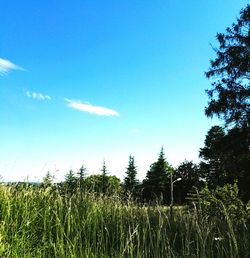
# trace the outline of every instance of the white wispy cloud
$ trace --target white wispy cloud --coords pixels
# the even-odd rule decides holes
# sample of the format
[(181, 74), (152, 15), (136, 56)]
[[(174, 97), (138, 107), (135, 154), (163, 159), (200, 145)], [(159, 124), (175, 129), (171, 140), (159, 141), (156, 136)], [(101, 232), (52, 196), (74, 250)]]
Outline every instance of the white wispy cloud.
[(11, 62), (11, 61), (0, 58), (0, 75), (2, 76), (6, 75), (12, 70), (23, 70), (23, 71), (25, 70), (21, 67)]
[(71, 108), (81, 111), (102, 116), (117, 116), (121, 115), (116, 111), (105, 107), (90, 105), (92, 104), (81, 103), (80, 101), (76, 101), (65, 98), (65, 102), (66, 101), (68, 106)]
[(51, 100), (52, 98), (48, 95), (43, 94), (38, 92), (34, 92), (26, 91), (26, 93), (25, 93), (27, 97), (39, 100)]

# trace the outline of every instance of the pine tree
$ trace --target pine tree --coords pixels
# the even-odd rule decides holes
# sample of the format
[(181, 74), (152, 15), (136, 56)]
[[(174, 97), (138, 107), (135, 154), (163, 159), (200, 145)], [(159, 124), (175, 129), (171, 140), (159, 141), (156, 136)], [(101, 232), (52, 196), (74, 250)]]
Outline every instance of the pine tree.
[[(222, 140), (222, 151), (224, 163), (223, 166), (226, 172), (226, 177), (237, 178), (241, 197), (247, 201), (250, 197), (250, 192), (249, 188), (250, 180), (250, 93), (250, 20), (250, 5), (248, 4), (245, 8), (241, 10), (240, 15), (236, 22), (226, 29), (225, 33), (217, 33), (217, 40), (219, 45), (215, 50), (216, 57), (210, 63), (210, 68), (205, 74), (208, 79), (213, 79), (211, 89), (207, 90), (209, 98), (209, 103), (205, 110), (206, 116), (211, 117), (216, 116), (225, 123), (226, 133)], [(220, 180), (220, 184), (226, 183), (226, 180)], [(213, 150), (209, 155), (213, 156)], [(222, 164), (220, 157), (219, 163)], [(208, 171), (211, 171), (208, 166)], [(203, 157), (205, 157), (203, 151)]]
[(75, 176), (73, 171), (71, 169), (65, 176), (65, 180), (64, 184), (66, 189), (66, 192), (71, 194), (75, 191), (76, 187), (76, 184), (77, 180)]
[(104, 159), (101, 171), (102, 189), (101, 188), (102, 193), (105, 193), (103, 194), (107, 193), (108, 187), (108, 173), (105, 161)]
[(133, 195), (131, 196), (134, 196), (136, 191), (136, 187), (138, 186), (138, 180), (136, 179), (137, 171), (134, 161), (134, 158), (131, 154), (129, 157), (129, 163), (126, 172), (126, 177), (124, 179), (124, 189), (126, 193), (129, 193)]
[(48, 171), (43, 179), (43, 183), (41, 184), (45, 187), (48, 187), (52, 186), (54, 177), (53, 176), (49, 171)]
[(207, 116), (211, 117), (214, 115), (220, 119), (224, 120), (226, 127), (239, 126), (245, 128), (249, 128), (250, 124), (250, 57), (249, 53), (250, 45), (250, 5), (247, 5), (245, 9), (241, 10), (240, 14), (240, 18), (237, 19), (237, 22), (232, 24), (232, 26), (227, 28), (225, 33), (217, 33), (217, 39), (219, 44), (219, 48), (214, 48), (216, 56), (213, 60), (210, 61), (211, 65), (209, 69), (205, 74), (208, 79), (215, 79), (212, 83), (212, 89), (206, 90), (210, 99), (205, 111)]
[[(225, 151), (225, 147), (227, 147), (226, 136), (226, 132), (222, 127), (218, 126), (212, 126), (209, 130), (206, 136), (205, 141), (205, 146), (200, 149), (199, 156), (202, 160), (200, 163), (200, 168), (209, 186), (210, 187), (215, 189), (218, 186), (222, 186), (227, 183), (232, 183), (227, 174), (225, 170), (225, 159), (229, 154)], [(230, 149), (232, 148), (230, 145)]]
[(78, 177), (77, 179), (79, 188), (82, 189), (84, 188), (86, 176), (87, 173), (86, 172), (87, 170), (83, 164), (81, 167), (81, 169), (80, 167), (78, 174), (77, 172)]
[(173, 171), (173, 168), (169, 165), (165, 158), (165, 156), (163, 148), (162, 148), (159, 155), (157, 162), (153, 163), (150, 167), (149, 171), (147, 173), (145, 180), (143, 180), (143, 194), (144, 198), (148, 201), (151, 201), (163, 199), (163, 201), (166, 201), (166, 197), (168, 185), (170, 185), (170, 173), (174, 172)]

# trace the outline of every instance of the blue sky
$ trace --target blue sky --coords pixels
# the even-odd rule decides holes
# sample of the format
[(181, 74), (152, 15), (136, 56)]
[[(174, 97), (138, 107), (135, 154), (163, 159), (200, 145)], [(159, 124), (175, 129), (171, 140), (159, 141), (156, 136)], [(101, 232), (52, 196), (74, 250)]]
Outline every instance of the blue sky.
[(206, 118), (203, 112), (208, 100), (204, 90), (210, 87), (210, 82), (203, 76), (209, 65), (209, 61), (214, 55), (210, 44), (216, 45), (215, 34), (223, 31), (235, 21), (241, 8), (246, 7), (247, 1), (235, 0), (198, 0), (182, 1), (178, 0), (132, 1), (79, 1), (51, 0), (25, 1), (9, 0), (0, 2), (1, 17), (0, 28), (0, 133), (1, 137), (0, 158), (0, 173), (6, 181), (15, 180), (40, 180), (49, 169), (59, 181), (69, 169), (77, 170), (83, 163), (88, 169), (89, 174), (98, 173), (105, 158), (109, 173), (123, 178), (129, 155), (134, 154), (140, 179), (144, 178), (149, 165), (156, 160), (161, 147), (165, 149), (167, 161), (176, 166), (185, 159), (198, 161), (198, 151), (203, 145), (205, 134), (212, 125), (221, 122)]

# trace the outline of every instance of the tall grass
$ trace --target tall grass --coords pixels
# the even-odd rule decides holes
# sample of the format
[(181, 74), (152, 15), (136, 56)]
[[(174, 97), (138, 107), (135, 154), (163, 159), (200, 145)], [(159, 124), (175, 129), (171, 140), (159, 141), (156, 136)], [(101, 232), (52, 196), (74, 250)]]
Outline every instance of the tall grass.
[(113, 196), (109, 197), (99, 196), (89, 193), (82, 194), (79, 190), (70, 197), (60, 195), (58, 191), (53, 191), (49, 188), (45, 189), (35, 189), (28, 186), (19, 188), (1, 185), (0, 190), (0, 257), (53, 257), (64, 258), (77, 257), (96, 258), (125, 257), (157, 258), (166, 257), (227, 257), (250, 257), (250, 232), (247, 224), (233, 224), (225, 211), (225, 219), (202, 217), (195, 212), (184, 208), (175, 209), (172, 217), (168, 208), (157, 205), (153, 206), (138, 205), (131, 202), (125, 203), (117, 197)]

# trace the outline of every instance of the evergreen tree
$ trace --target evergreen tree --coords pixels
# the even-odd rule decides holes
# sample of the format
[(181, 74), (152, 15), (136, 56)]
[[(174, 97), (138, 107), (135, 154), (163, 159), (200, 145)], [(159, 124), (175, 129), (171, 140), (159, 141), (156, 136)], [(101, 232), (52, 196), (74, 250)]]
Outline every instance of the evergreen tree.
[(125, 193), (129, 193), (133, 195), (131, 196), (134, 196), (136, 191), (136, 187), (138, 186), (138, 180), (136, 178), (137, 174), (137, 170), (134, 162), (134, 158), (131, 154), (129, 157), (129, 163), (126, 172), (126, 177), (124, 179), (124, 187)]
[(78, 176), (77, 180), (79, 188), (82, 189), (84, 188), (86, 176), (87, 172), (86, 174), (87, 169), (83, 166), (85, 165), (82, 165), (77, 174)]
[(250, 128), (247, 129), (237, 127), (227, 131), (224, 141), (224, 153), (225, 151), (224, 160), (224, 166), (227, 173), (230, 178), (238, 180), (239, 194), (243, 201), (248, 201), (250, 198), (250, 139)]
[(65, 181), (64, 183), (66, 192), (70, 194), (72, 194), (76, 189), (77, 178), (75, 176), (73, 170), (70, 170), (65, 176)]
[(214, 78), (215, 80), (212, 84), (212, 89), (208, 90), (207, 92), (210, 98), (210, 101), (205, 111), (207, 116), (211, 117), (215, 115), (224, 120), (226, 126), (231, 126), (250, 127), (250, 82), (249, 84), (250, 75), (250, 5), (247, 5), (246, 8), (241, 11), (240, 16), (236, 23), (233, 23), (231, 28), (227, 28), (225, 33), (217, 33), (217, 39), (219, 43), (219, 48), (214, 49), (216, 53), (216, 58), (211, 61), (211, 66), (205, 76), (210, 79)]
[[(211, 166), (218, 165), (223, 168), (219, 175), (227, 178), (236, 178), (239, 183), (240, 196), (246, 200), (250, 197), (249, 183), (250, 185), (250, 80), (250, 5), (247, 5), (246, 8), (241, 10), (240, 16), (232, 26), (227, 28), (225, 33), (217, 33), (217, 39), (219, 44), (219, 48), (214, 48), (216, 55), (215, 59), (211, 60), (211, 64), (209, 69), (205, 74), (208, 79), (215, 79), (212, 83), (212, 88), (207, 91), (210, 100), (205, 110), (206, 115), (209, 117), (216, 116), (223, 121), (226, 129), (225, 136), (221, 138), (221, 142), (219, 147), (203, 149), (201, 151), (201, 155), (203, 159), (209, 158), (201, 165), (209, 171)], [(227, 182), (221, 177), (219, 184)], [(213, 179), (213, 169), (210, 178)], [(219, 153), (222, 157), (218, 157)], [(217, 154), (217, 157), (212, 157)]]
[(52, 174), (48, 171), (43, 179), (43, 181), (42, 186), (47, 187), (51, 187), (53, 183), (54, 178)]
[(163, 148), (162, 148), (159, 155), (157, 162), (153, 163), (150, 167), (149, 171), (147, 173), (145, 180), (143, 180), (143, 186), (142, 184), (143, 192), (143, 197), (148, 201), (150, 201), (159, 200), (163, 198), (163, 201), (166, 202), (166, 197), (170, 191), (169, 189), (170, 183), (170, 173), (173, 173), (173, 169), (168, 163), (165, 158), (165, 156)]
[(106, 192), (107, 194), (108, 186), (108, 173), (105, 161), (104, 159), (101, 171), (102, 188), (101, 192), (105, 194)]
[(214, 188), (214, 189), (218, 186), (222, 186), (229, 183), (233, 183), (237, 179), (241, 198), (245, 200), (249, 199), (250, 195), (249, 185), (250, 183), (250, 175), (249, 171), (250, 165), (250, 147), (249, 149), (250, 138), (249, 134), (246, 129), (238, 128), (233, 128), (229, 130), (226, 130), (219, 126), (213, 126), (208, 132), (206, 136), (205, 142), (205, 146), (200, 149), (200, 156), (203, 160), (200, 164), (201, 173), (203, 173), (210, 188)]
[(224, 147), (224, 139), (226, 134), (223, 128), (219, 126), (213, 126), (208, 132), (205, 139), (205, 146), (200, 149), (199, 157), (203, 159), (203, 160), (200, 164), (201, 171), (203, 174), (209, 186), (210, 187), (215, 188), (218, 186), (222, 186), (227, 183), (231, 183), (227, 179), (227, 174), (224, 165), (224, 161), (226, 153)]

